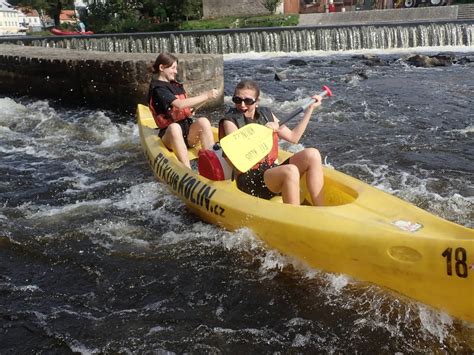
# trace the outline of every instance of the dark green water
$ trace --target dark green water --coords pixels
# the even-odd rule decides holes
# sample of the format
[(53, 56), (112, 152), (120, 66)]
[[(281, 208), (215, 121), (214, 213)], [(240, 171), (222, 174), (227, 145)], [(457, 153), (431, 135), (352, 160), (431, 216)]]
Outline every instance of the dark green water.
[[(265, 246), (246, 229), (231, 233), (206, 224), (187, 212), (183, 204), (152, 177), (141, 151), (137, 130), (131, 118), (97, 110), (65, 107), (55, 102), (0, 97), (0, 353), (217, 353), (385, 353), (472, 353), (474, 349), (474, 327), (379, 287), (362, 283), (345, 276), (309, 269)], [(474, 74), (472, 63), (441, 68), (422, 69), (410, 67), (396, 54), (382, 56), (387, 66), (368, 66), (364, 60), (344, 55), (304, 57), (306, 66), (288, 66), (289, 58), (229, 59), (225, 65), (225, 87), (227, 100), (239, 78), (252, 76), (260, 82), (263, 90), (262, 104), (284, 115), (312, 92), (319, 92), (322, 85), (330, 85), (335, 94), (313, 119), (301, 144), (318, 148), (336, 168), (457, 223), (473, 228)], [(287, 81), (274, 81), (274, 71), (288, 68)], [(207, 113), (217, 121), (223, 109)]]

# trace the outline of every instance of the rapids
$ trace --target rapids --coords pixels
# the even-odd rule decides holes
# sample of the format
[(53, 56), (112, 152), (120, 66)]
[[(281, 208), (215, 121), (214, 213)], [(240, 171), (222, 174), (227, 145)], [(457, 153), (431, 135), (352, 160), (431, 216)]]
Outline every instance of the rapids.
[[(162, 184), (156, 182), (142, 154), (136, 125), (130, 116), (82, 107), (67, 107), (58, 102), (21, 97), (0, 97), (0, 353), (237, 353), (469, 353), (474, 351), (474, 325), (456, 320), (443, 313), (376, 286), (360, 282), (349, 277), (311, 269), (266, 247), (247, 228), (232, 233), (201, 222)], [(225, 103), (230, 104), (233, 87), (243, 77), (254, 77), (262, 86), (262, 105), (269, 105), (277, 115), (283, 116), (323, 85), (330, 85), (335, 97), (325, 100), (322, 109), (314, 115), (300, 146), (316, 146), (332, 166), (451, 221), (473, 228), (474, 148), (474, 75), (473, 62), (438, 68), (412, 68), (403, 59), (408, 53), (386, 51), (378, 54), (382, 61), (376, 66), (350, 53), (309, 52), (296, 56), (307, 64), (299, 66), (288, 65), (291, 56), (256, 54), (225, 57)], [(216, 123), (225, 108), (205, 113)], [(287, 81), (274, 81), (274, 72), (285, 70)], [(456, 53), (456, 57), (472, 56), (472, 53)]]

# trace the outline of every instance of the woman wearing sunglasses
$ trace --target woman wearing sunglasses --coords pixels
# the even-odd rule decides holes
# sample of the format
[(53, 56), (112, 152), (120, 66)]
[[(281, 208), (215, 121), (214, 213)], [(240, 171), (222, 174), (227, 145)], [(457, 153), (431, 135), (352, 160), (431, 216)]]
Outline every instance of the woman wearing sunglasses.
[(206, 92), (198, 96), (192, 97), (187, 97), (183, 85), (176, 81), (177, 69), (178, 61), (176, 57), (168, 53), (161, 53), (157, 58), (153, 66), (153, 72), (157, 74), (157, 78), (151, 81), (149, 91), (149, 108), (152, 113), (156, 123), (160, 130), (158, 134), (167, 148), (172, 150), (180, 161), (187, 167), (190, 168), (190, 163), (187, 149), (194, 146), (200, 141), (202, 148), (207, 149), (211, 148), (214, 144), (214, 140), (210, 123), (208, 119), (204, 117), (193, 119), (193, 108), (200, 105), (206, 101), (217, 97), (218, 93), (215, 89)]
[(286, 125), (279, 126), (277, 117), (267, 108), (258, 106), (260, 91), (258, 84), (252, 80), (243, 80), (236, 86), (232, 100), (236, 106), (227, 112), (225, 118), (219, 122), (219, 137), (221, 138), (226, 135), (249, 123), (259, 123), (274, 130), (274, 143), (270, 153), (247, 172), (237, 174), (236, 181), (239, 189), (254, 196), (269, 199), (281, 193), (284, 203), (295, 204), (300, 204), (300, 177), (305, 175), (307, 186), (311, 196), (313, 205), (322, 205), (323, 201), (322, 193), (323, 181), (323, 170), (320, 152), (313, 148), (307, 148), (295, 154), (280, 164), (276, 162), (278, 155), (278, 137), (292, 143), (298, 143), (306, 128), (311, 117), (313, 110), (321, 104), (322, 96), (316, 95), (311, 97), (316, 101), (306, 109), (303, 119), (291, 130)]

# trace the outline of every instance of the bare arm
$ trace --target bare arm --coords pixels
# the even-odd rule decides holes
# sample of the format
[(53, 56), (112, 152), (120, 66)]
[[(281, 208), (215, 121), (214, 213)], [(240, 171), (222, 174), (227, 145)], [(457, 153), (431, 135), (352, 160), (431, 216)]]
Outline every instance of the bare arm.
[[(314, 109), (321, 105), (322, 97), (318, 95), (311, 96), (315, 101), (315, 103), (309, 106), (306, 110), (303, 117), (296, 126), (292, 129), (290, 129), (285, 125), (279, 127), (277, 132), (278, 132), (279, 137), (289, 142), (294, 144), (298, 143), (304, 133), (311, 118)], [(278, 122), (278, 118), (276, 121)]]
[(233, 132), (237, 130), (238, 128), (234, 123), (228, 120), (224, 120), (226, 121), (223, 121), (222, 126), (224, 130), (224, 136), (228, 135)]
[(172, 101), (171, 105), (180, 109), (190, 107), (194, 107), (199, 105), (210, 99), (217, 98), (218, 94), (218, 92), (216, 89), (212, 89), (200, 95), (183, 99), (177, 99), (173, 101)]

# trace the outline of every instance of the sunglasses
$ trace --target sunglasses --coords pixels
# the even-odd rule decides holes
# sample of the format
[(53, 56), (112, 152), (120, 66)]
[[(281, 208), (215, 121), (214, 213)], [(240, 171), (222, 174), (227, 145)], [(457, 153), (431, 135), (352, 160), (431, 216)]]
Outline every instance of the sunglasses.
[(242, 104), (243, 101), (247, 106), (252, 105), (256, 103), (256, 100), (251, 98), (242, 98), (238, 96), (234, 96), (233, 95), (232, 100), (235, 104)]

